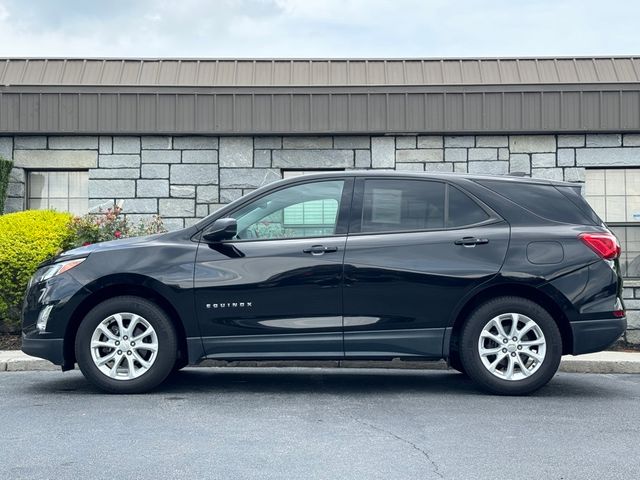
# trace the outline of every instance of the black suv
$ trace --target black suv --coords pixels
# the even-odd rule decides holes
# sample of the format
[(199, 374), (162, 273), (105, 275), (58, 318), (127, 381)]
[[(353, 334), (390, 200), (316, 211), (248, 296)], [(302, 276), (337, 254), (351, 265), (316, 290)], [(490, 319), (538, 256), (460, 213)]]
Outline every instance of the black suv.
[(319, 173), (276, 182), (245, 196), (189, 228), (177, 232), (92, 245), (69, 251), (42, 265), (29, 283), (23, 314), (23, 352), (48, 359), (68, 371), (77, 363), (85, 376), (104, 391), (123, 393), (144, 392), (160, 384), (171, 372), (204, 359), (447, 359), (452, 367), (468, 375), (487, 391), (502, 394), (527, 394), (545, 385), (557, 370), (562, 355), (600, 351), (615, 341), (626, 328), (617, 240), (580, 195), (580, 185), (512, 177), (366, 172)]

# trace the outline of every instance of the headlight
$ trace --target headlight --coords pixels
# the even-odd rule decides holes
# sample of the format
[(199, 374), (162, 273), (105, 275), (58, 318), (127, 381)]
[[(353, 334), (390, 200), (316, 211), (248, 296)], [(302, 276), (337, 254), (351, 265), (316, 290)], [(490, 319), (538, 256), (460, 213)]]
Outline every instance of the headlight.
[(50, 265), (38, 270), (32, 279), (32, 283), (37, 283), (46, 280), (55, 276), (63, 273), (77, 266), (83, 262), (87, 258), (78, 258), (80, 259), (75, 259), (61, 262)]

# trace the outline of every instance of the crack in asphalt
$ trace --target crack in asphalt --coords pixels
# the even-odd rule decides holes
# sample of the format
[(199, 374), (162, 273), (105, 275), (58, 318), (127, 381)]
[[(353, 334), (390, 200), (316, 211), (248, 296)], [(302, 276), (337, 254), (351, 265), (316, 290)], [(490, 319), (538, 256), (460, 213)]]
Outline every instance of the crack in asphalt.
[(369, 423), (355, 417), (352, 417), (354, 421), (360, 424), (368, 427), (374, 430), (381, 432), (394, 438), (410, 446), (414, 449), (421, 453), (426, 459), (428, 463), (432, 466), (433, 472), (440, 478), (445, 479), (441, 472), (440, 474), (439, 468), (435, 461), (431, 458), (429, 453), (424, 449), (420, 447), (412, 441), (402, 437), (390, 431)]

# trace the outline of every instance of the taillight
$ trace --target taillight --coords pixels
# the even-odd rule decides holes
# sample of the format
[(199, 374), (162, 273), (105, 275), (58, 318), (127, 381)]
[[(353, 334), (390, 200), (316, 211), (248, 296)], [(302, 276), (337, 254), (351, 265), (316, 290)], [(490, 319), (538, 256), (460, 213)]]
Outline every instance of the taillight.
[(618, 242), (616, 237), (610, 233), (583, 233), (578, 236), (582, 242), (590, 248), (602, 258), (606, 260), (613, 260), (619, 257), (621, 250), (620, 244)]

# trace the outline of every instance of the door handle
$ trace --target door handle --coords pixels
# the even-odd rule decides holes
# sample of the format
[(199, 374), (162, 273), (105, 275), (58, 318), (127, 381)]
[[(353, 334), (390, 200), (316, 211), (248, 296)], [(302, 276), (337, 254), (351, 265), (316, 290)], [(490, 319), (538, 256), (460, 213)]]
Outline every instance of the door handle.
[(321, 245), (315, 245), (305, 249), (304, 248), (303, 253), (307, 253), (316, 256), (322, 255), (325, 253), (337, 252), (338, 248), (334, 246), (329, 247)]
[(456, 245), (461, 245), (467, 247), (473, 247), (476, 245), (486, 244), (489, 243), (489, 240), (485, 238), (468, 237), (464, 237), (462, 238), (454, 241), (455, 246)]

